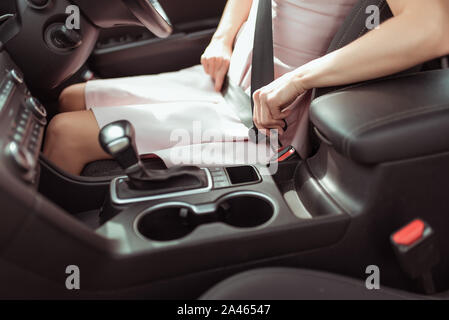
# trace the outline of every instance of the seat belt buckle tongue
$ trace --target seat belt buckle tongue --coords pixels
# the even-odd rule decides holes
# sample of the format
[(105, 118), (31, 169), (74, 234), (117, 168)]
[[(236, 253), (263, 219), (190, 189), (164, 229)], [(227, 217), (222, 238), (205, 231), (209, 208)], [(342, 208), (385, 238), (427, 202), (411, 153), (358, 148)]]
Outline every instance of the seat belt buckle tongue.
[(421, 219), (415, 219), (407, 225), (402, 228), (391, 235), (390, 239), (396, 256), (403, 270), (410, 278), (419, 280), (423, 289), (427, 294), (431, 294), (435, 292), (434, 284), (432, 278), (432, 268), (437, 265), (440, 259), (440, 255), (437, 245), (437, 237), (431, 226)]

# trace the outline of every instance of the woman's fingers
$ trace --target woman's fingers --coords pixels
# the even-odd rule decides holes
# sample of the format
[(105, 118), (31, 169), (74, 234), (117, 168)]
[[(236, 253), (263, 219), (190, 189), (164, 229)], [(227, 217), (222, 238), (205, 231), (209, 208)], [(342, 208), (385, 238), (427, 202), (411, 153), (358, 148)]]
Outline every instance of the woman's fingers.
[(221, 57), (206, 57), (204, 54), (200, 62), (203, 66), (206, 73), (210, 75), (215, 82), (214, 88), (217, 92), (221, 91), (224, 81), (226, 75), (228, 71), (230, 62), (228, 59)]
[(280, 114), (278, 119), (280, 120), (284, 120), (288, 117), (289, 117), (292, 112), (292, 109), (289, 109), (282, 111)]
[(210, 60), (211, 67), (210, 68), (212, 78), (215, 80), (216, 76), (217, 73), (221, 65), (221, 58), (219, 57), (212, 57)]
[(204, 52), (201, 58), (201, 63), (203, 67), (206, 74), (210, 75), (214, 82), (214, 87), (217, 92), (221, 91), (225, 78), (229, 68), (232, 51), (232, 47), (223, 42), (219, 40), (212, 40), (211, 42)]
[(208, 72), (207, 64), (207, 60), (204, 54), (201, 57), (201, 63), (203, 67), (206, 74), (210, 74)]
[[(290, 73), (283, 76), (257, 91), (254, 96), (257, 101), (255, 105), (258, 112), (256, 119), (257, 119), (257, 124), (259, 128), (285, 128), (285, 124), (284, 120), (291, 114), (292, 110), (290, 109), (286, 110), (299, 96), (305, 92), (305, 90), (297, 87), (293, 81), (294, 79), (294, 74)], [(280, 130), (281, 135), (284, 130)]]
[(202, 57), (202, 63), (204, 67), (205, 72), (210, 75), (211, 73), (211, 61), (210, 56), (209, 58), (207, 54), (204, 54)]
[(260, 91), (256, 91), (253, 95), (254, 108), (253, 109), (253, 119), (254, 123), (258, 129), (261, 129), (260, 122), (260, 114), (259, 116), (260, 110), (259, 112), (260, 106), (260, 101), (259, 97)]
[(254, 112), (253, 119), (256, 126), (261, 132), (267, 135), (270, 135), (269, 129), (277, 130), (279, 135), (282, 135), (284, 132), (283, 128), (285, 125), (284, 121), (280, 120), (273, 119), (269, 108), (266, 100), (263, 93), (259, 90), (254, 93), (253, 97), (254, 101)]
[[(261, 125), (267, 128), (280, 128), (284, 127), (284, 122), (283, 120), (279, 120), (274, 118), (269, 104), (270, 102), (267, 98), (267, 94), (263, 93), (259, 94), (259, 99), (261, 107), (262, 112), (261, 113), (262, 117), (261, 118)], [(280, 134), (284, 133), (281, 129)]]
[(213, 80), (215, 80), (217, 75), (218, 70), (220, 69), (221, 65), (222, 58), (220, 57), (212, 57), (210, 60), (211, 67), (210, 68), (211, 75)]
[(222, 60), (222, 61), (219, 67), (216, 71), (215, 78), (215, 90), (219, 93), (222, 89), (224, 81), (225, 78), (229, 68), (229, 60)]

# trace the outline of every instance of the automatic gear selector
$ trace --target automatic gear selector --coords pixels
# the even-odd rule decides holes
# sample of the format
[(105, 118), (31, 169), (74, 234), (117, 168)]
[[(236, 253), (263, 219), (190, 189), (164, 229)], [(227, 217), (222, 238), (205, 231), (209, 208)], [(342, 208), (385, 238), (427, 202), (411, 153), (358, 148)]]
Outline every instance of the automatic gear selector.
[(117, 161), (120, 166), (124, 169), (128, 177), (128, 184), (131, 194), (133, 190), (157, 192), (159, 194), (207, 187), (208, 183), (206, 171), (195, 166), (178, 166), (163, 170), (157, 170), (147, 169), (139, 158), (135, 141), (135, 131), (131, 123), (125, 120), (121, 120), (110, 124), (101, 129), (99, 136), (100, 143), (104, 151)]

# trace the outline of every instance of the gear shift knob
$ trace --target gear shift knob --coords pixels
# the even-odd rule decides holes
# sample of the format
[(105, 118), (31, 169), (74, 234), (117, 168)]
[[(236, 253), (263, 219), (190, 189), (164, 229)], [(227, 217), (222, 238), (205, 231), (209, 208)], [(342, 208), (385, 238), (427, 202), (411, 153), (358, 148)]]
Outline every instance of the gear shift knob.
[(133, 171), (141, 168), (140, 161), (137, 151), (137, 148), (135, 142), (135, 131), (133, 125), (128, 121), (124, 120), (120, 120), (107, 125), (100, 130), (99, 139), (100, 144), (104, 151), (113, 157), (119, 164), (122, 168), (128, 171)]
[(124, 170), (128, 177), (127, 183), (130, 190), (140, 190), (158, 192), (160, 194), (177, 191), (183, 186), (186, 190), (205, 187), (208, 185), (208, 180), (204, 170), (193, 166), (182, 166), (174, 167), (164, 170), (146, 169), (138, 156), (135, 140), (135, 133), (134, 128), (131, 123), (125, 120), (120, 120), (107, 125), (100, 130), (99, 137), (100, 144), (104, 151), (115, 159)]

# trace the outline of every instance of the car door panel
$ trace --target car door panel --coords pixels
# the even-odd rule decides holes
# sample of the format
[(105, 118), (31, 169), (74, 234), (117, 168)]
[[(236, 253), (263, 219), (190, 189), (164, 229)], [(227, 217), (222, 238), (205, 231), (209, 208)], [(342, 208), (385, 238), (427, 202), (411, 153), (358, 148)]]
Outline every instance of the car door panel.
[(119, 27), (108, 29), (102, 31), (98, 42), (89, 62), (89, 66), (99, 77), (106, 78), (160, 73), (177, 70), (200, 63), (200, 56), (208, 44), (219, 22), (226, 0), (164, 0), (160, 2), (173, 24), (175, 31), (171, 36), (165, 39), (156, 38), (153, 34), (143, 27)]

